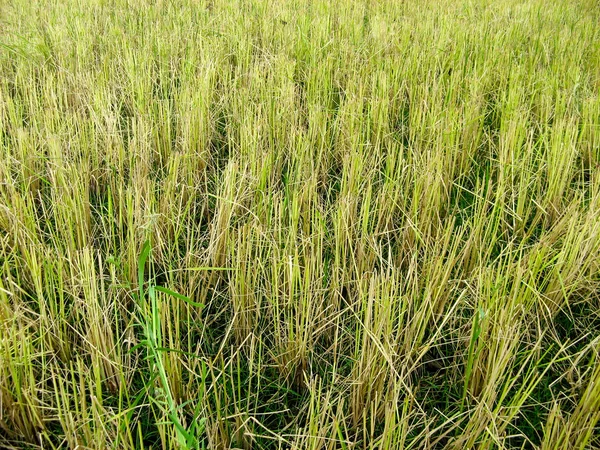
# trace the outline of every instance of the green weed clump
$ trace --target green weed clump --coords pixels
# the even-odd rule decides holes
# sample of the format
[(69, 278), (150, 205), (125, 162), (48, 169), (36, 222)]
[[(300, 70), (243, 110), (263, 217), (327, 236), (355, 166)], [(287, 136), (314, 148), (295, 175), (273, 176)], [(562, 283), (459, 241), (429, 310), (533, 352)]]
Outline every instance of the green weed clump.
[(600, 4), (595, 0), (443, 0), (439, 1), (329, 0), (9, 0), (0, 3), (0, 448), (59, 449), (440, 449), (600, 449)]

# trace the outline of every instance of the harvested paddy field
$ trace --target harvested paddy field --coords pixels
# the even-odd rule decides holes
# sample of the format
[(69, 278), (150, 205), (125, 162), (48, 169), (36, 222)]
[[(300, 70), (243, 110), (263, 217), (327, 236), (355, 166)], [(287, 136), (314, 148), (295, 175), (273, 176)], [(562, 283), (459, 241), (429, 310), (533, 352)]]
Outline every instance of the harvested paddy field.
[(389, 0), (5, 0), (0, 3), (0, 447), (10, 449), (296, 449), (327, 450), (476, 449), (600, 450), (600, 4), (594, 0)]

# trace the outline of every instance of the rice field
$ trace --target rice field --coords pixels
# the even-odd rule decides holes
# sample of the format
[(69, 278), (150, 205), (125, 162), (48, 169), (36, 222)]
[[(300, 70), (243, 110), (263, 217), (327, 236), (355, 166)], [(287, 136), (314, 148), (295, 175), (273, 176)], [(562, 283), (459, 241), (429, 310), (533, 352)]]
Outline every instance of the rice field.
[(595, 0), (5, 0), (0, 3), (0, 449), (308, 449), (312, 450), (491, 449), (600, 449), (600, 4)]

